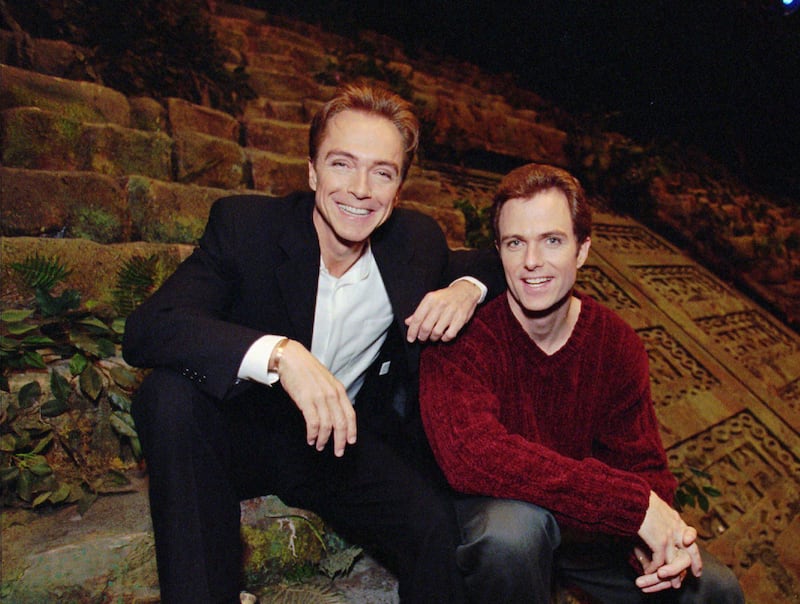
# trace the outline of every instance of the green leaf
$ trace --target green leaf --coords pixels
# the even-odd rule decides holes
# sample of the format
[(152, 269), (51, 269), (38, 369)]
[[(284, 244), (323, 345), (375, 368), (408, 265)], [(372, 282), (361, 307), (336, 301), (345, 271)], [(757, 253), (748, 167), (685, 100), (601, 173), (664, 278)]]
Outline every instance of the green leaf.
[(102, 321), (96, 317), (92, 316), (85, 318), (78, 321), (79, 324), (94, 328), (97, 331), (101, 333), (108, 333), (111, 331), (107, 325)]
[(79, 353), (76, 353), (71, 359), (69, 365), (70, 371), (73, 376), (80, 375), (85, 369), (89, 362), (86, 357)]
[(11, 453), (15, 452), (17, 447), (17, 438), (12, 434), (5, 434), (0, 437), (0, 451)]
[(9, 334), (14, 335), (22, 335), (31, 331), (36, 330), (39, 326), (31, 324), (20, 322), (16, 322), (14, 323), (9, 323), (7, 327)]
[(21, 262), (12, 263), (10, 266), (22, 277), (24, 283), (32, 289), (42, 289), (48, 291), (61, 282), (72, 272), (68, 268), (55, 257), (49, 257), (41, 256), (37, 253), (34, 255), (29, 255)]
[(31, 452), (33, 454), (37, 455), (43, 452), (54, 438), (52, 431), (43, 438), (37, 444)]
[(131, 407), (131, 402), (130, 397), (116, 386), (111, 386), (107, 393), (111, 404), (118, 409), (129, 414)]
[(16, 481), (20, 474), (19, 468), (15, 466), (0, 468), (0, 482), (5, 485), (9, 484), (12, 482)]
[(26, 366), (31, 368), (44, 369), (47, 367), (45, 362), (42, 356), (38, 353), (34, 351), (25, 351), (22, 358), (23, 361)]
[(130, 443), (131, 447), (134, 457), (138, 460), (142, 458), (142, 451), (141, 444), (137, 436), (136, 438), (130, 438)]
[(125, 330), (126, 321), (126, 317), (118, 317), (113, 320), (112, 325), (112, 329), (115, 333), (119, 335), (123, 335)]
[(30, 502), (32, 498), (32, 492), (33, 476), (30, 471), (21, 468), (19, 477), (17, 481), (17, 491), (18, 497), (24, 501)]
[(61, 483), (57, 489), (52, 493), (49, 499), (51, 503), (56, 504), (65, 502), (71, 494), (71, 488), (69, 484), (65, 483)]
[(77, 308), (80, 304), (80, 293), (75, 290), (66, 290), (57, 298), (52, 297), (45, 290), (37, 289), (35, 295), (39, 307), (43, 315), (50, 317), (60, 315), (69, 310)]
[(35, 498), (32, 504), (32, 507), (35, 508), (44, 503), (48, 501), (52, 493), (51, 491), (46, 491), (42, 493)]
[(721, 496), (722, 492), (717, 489), (711, 486), (704, 486), (702, 490), (707, 495), (711, 497), (717, 497)]
[(30, 408), (38, 399), (41, 396), (42, 392), (40, 384), (36, 381), (32, 381), (22, 386), (18, 394), (18, 401), (20, 408)]
[(80, 375), (79, 380), (81, 391), (89, 398), (93, 401), (97, 401), (103, 389), (103, 379), (101, 373), (90, 363)]
[(137, 381), (136, 375), (132, 371), (120, 366), (111, 367), (110, 373), (116, 384), (123, 388), (130, 389), (135, 388)]
[(72, 390), (68, 381), (56, 371), (54, 369), (51, 373), (50, 385), (53, 396), (60, 402), (66, 402), (71, 394)]
[(700, 469), (692, 467), (690, 467), (691, 472), (697, 476), (703, 478), (707, 480), (711, 480), (711, 475), (708, 473)]
[(31, 309), (11, 309), (0, 312), (0, 321), (12, 323), (23, 321), (29, 317), (35, 312)]
[(23, 346), (31, 348), (36, 348), (41, 347), (50, 346), (55, 344), (54, 340), (46, 336), (37, 335), (39, 336), (28, 336), (24, 338), (21, 342)]
[(102, 358), (107, 358), (116, 354), (116, 348), (114, 344), (107, 339), (103, 338), (92, 337), (86, 334), (78, 333), (74, 331), (70, 333), (70, 341), (75, 347), (91, 356)]
[(118, 411), (114, 411), (109, 420), (112, 427), (118, 434), (130, 438), (134, 438), (138, 437), (132, 418), (129, 414)]
[(98, 495), (95, 493), (86, 493), (80, 501), (79, 501), (77, 510), (79, 515), (83, 516), (86, 512), (97, 499)]
[(710, 508), (710, 504), (708, 498), (704, 495), (700, 494), (699, 496), (698, 494), (698, 500), (699, 506), (704, 512), (708, 512)]
[(49, 464), (45, 461), (41, 461), (26, 467), (30, 472), (36, 476), (46, 476), (52, 474), (53, 470)]
[(18, 350), (21, 346), (21, 342), (19, 340), (10, 338), (4, 336), (0, 336), (0, 349), (7, 351), (14, 351)]
[(43, 417), (52, 418), (58, 416), (71, 409), (66, 400), (51, 399), (40, 406), (40, 412)]

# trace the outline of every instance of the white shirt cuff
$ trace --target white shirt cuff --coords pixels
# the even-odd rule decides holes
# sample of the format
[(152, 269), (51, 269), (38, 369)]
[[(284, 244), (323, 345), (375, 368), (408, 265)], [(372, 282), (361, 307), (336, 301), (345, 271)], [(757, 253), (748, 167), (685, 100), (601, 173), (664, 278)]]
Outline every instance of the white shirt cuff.
[(241, 379), (259, 382), (264, 384), (271, 385), (278, 381), (279, 377), (277, 373), (268, 371), (269, 360), (275, 347), (286, 336), (272, 335), (265, 335), (256, 340), (251, 346), (245, 354), (241, 362), (237, 376)]
[(478, 287), (481, 293), (478, 303), (479, 304), (484, 301), (488, 291), (488, 289), (482, 282), (475, 278), (470, 276), (465, 276), (453, 281), (450, 285), (457, 282), (461, 280), (466, 280)]

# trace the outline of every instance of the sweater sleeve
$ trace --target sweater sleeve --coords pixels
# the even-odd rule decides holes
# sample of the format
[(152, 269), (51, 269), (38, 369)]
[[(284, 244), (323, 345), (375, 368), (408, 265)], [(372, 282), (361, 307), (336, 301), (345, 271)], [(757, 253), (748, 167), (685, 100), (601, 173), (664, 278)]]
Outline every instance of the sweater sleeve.
[(420, 408), (424, 426), (435, 456), (450, 484), (460, 492), (529, 501), (552, 511), (561, 524), (587, 531), (626, 536), (635, 536), (642, 522), (648, 505), (650, 486), (645, 479), (632, 472), (615, 468), (596, 458), (573, 459), (508, 429), (499, 419), (502, 402), (497, 398), (497, 377), (509, 371), (509, 359), (498, 342), (501, 338), (485, 324), (473, 322), (468, 330), (451, 344), (429, 347), (423, 354), (420, 381)]
[(674, 500), (676, 481), (668, 467), (651, 396), (648, 357), (643, 345), (634, 331), (625, 326), (615, 337), (616, 350), (609, 351), (615, 367), (608, 369), (625, 377), (614, 389), (615, 395), (614, 404), (609, 406), (597, 429), (594, 456), (605, 463), (642, 477), (663, 500), (671, 504)]

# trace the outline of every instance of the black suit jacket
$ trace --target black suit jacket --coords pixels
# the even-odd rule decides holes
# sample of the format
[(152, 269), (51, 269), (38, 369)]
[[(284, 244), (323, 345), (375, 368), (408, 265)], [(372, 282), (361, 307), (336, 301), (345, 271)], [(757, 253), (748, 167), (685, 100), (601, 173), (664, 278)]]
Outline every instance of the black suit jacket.
[[(212, 206), (206, 230), (193, 254), (179, 266), (170, 278), (128, 318), (123, 346), (124, 357), (131, 365), (147, 367), (170, 367), (194, 381), (198, 387), (219, 400), (239, 391), (233, 387), (242, 358), (254, 341), (264, 334), (285, 335), (302, 343), (310, 350), (320, 263), (320, 249), (312, 218), (314, 193), (296, 193), (283, 198), (248, 195), (222, 198)], [(491, 296), (503, 290), (503, 273), (495, 252), (450, 252), (440, 228), (433, 219), (409, 210), (396, 209), (388, 221), (371, 236), (372, 250), (386, 288), (395, 317), (395, 328), (384, 346), (396, 372), (401, 369), (415, 396), (420, 345), (405, 343), (405, 321), (427, 292), (444, 287), (459, 276), (472, 275), (488, 285)]]

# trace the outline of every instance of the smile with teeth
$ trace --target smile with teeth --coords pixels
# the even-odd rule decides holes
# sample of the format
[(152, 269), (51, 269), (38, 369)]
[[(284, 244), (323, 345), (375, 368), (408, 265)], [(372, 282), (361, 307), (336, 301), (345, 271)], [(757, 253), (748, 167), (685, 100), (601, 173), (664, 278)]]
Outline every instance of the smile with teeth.
[(340, 203), (337, 203), (338, 207), (345, 213), (354, 216), (364, 216), (368, 215), (371, 211), (367, 209), (363, 208), (358, 208)]
[(522, 280), (528, 285), (535, 286), (542, 285), (550, 281), (552, 279), (549, 277), (535, 277), (531, 278), (524, 279)]

